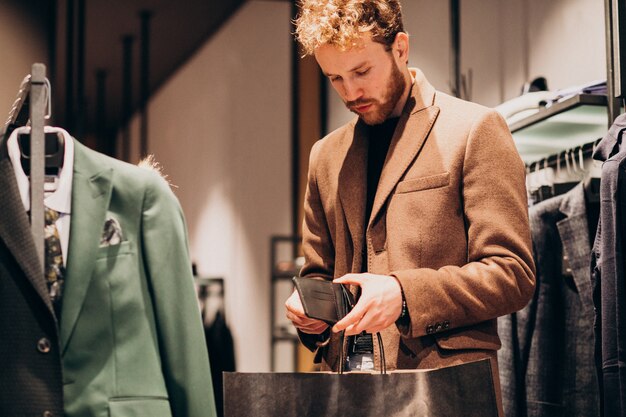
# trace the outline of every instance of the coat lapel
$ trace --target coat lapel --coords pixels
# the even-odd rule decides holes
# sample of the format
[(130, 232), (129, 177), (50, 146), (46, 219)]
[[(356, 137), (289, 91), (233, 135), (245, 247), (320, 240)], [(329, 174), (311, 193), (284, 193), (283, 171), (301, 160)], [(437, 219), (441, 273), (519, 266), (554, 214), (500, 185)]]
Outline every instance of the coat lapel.
[(580, 183), (565, 195), (559, 208), (560, 212), (567, 216), (562, 220), (557, 222), (557, 226), (563, 247), (564, 262), (567, 262), (572, 271), (572, 275), (584, 308), (593, 308), (591, 282), (589, 277), (590, 265), (590, 254), (591, 250), (588, 235), (588, 223), (587, 218), (583, 184)]
[[(420, 70), (412, 70), (415, 74), (415, 81), (391, 142), (389, 151), (381, 175), (370, 219), (367, 225), (374, 219), (395, 186), (417, 155), (429, 133), (439, 112), (438, 108), (433, 105), (435, 90), (427, 81)], [(353, 248), (352, 270), (360, 272), (364, 240), (367, 173), (367, 143), (368, 127), (360, 119), (355, 125), (353, 137), (346, 140), (344, 148), (338, 155), (344, 155), (338, 181), (338, 193), (351, 237)]]
[(37, 257), (36, 250), (31, 231), (28, 216), (23, 206), (13, 168), (6, 149), (6, 139), (0, 143), (0, 190), (2, 190), (2, 198), (0, 198), (0, 212), (2, 216), (0, 223), (0, 237), (5, 243), (30, 282), (45, 304), (52, 315), (54, 315), (43, 273)]
[(416, 69), (415, 82), (393, 136), (381, 175), (375, 197), (371, 215), (368, 224), (368, 228), (381, 210), (392, 191), (416, 157), (423, 145), (439, 113), (439, 108), (433, 105), (435, 90), (426, 80), (420, 71)]
[(42, 299), (52, 314), (53, 313), (43, 272), (39, 264), (27, 214), (22, 203), (10, 160), (6, 159), (0, 161), (0, 187), (4, 196), (0, 199), (0, 209), (3, 219), (0, 223), (0, 237), (11, 252), (33, 287)]
[(365, 225), (365, 216), (366, 190), (364, 186), (367, 181), (366, 173), (367, 157), (367, 126), (359, 120), (355, 126), (353, 138), (347, 141), (347, 147), (343, 164), (340, 171), (338, 182), (338, 189), (342, 207), (351, 237), (353, 246), (352, 271), (358, 271), (361, 267), (362, 257), (363, 237)]
[(96, 161), (84, 146), (75, 141), (75, 149), (74, 168), (72, 188), (72, 206), (69, 247), (66, 274), (66, 287), (63, 299), (60, 331), (61, 353), (65, 351), (83, 304), (85, 296), (91, 280), (106, 214), (111, 195), (111, 185), (112, 169), (104, 167)]

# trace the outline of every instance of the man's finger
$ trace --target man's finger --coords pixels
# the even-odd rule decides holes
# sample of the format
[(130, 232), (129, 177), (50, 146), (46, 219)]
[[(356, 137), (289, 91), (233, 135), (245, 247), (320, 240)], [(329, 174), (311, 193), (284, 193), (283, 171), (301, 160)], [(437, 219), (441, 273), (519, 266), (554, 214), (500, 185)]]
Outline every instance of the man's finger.
[(347, 274), (339, 278), (334, 279), (333, 282), (341, 284), (358, 285), (360, 286), (362, 284), (363, 280), (360, 274)]
[(298, 329), (306, 333), (314, 334), (318, 334), (323, 332), (328, 326), (328, 324), (322, 321), (316, 320), (310, 320), (299, 324), (294, 324)]
[(345, 334), (346, 336), (350, 336), (355, 335), (360, 333), (360, 331), (355, 330), (358, 323), (356, 323), (349, 325), (345, 330)]
[(333, 329), (334, 332), (338, 332), (346, 329), (349, 325), (357, 323), (362, 317), (365, 314), (366, 310), (363, 303), (358, 302), (355, 306), (343, 319), (336, 323)]
[(291, 311), (287, 311), (286, 316), (288, 319), (294, 323), (299, 323), (303, 322), (303, 317), (292, 313)]
[(291, 304), (285, 304), (285, 306), (288, 312), (290, 312), (296, 315), (303, 316), (305, 315), (303, 308), (297, 308), (300, 306), (295, 306)]
[(299, 297), (298, 293), (294, 289), (294, 291), (290, 297), (286, 300), (285, 305), (286, 309), (292, 312), (297, 315), (304, 316), (304, 310)]

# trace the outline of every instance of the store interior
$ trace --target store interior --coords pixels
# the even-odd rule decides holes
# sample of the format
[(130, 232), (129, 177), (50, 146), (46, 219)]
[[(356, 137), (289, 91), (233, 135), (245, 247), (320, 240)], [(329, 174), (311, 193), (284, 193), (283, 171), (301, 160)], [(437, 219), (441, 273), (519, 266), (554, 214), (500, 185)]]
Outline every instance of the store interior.
[[(32, 63), (44, 63), (51, 85), (52, 103), (50, 125), (61, 126), (89, 147), (134, 164), (149, 154), (160, 164), (182, 206), (187, 223), (190, 251), (199, 285), (220, 283), (220, 290), (202, 292), (219, 308), (231, 334), (237, 371), (252, 372), (311, 370), (311, 355), (299, 348), (295, 333), (284, 316), (283, 304), (293, 288), (290, 280), (299, 266), (298, 238), (309, 150), (314, 142), (353, 117), (332, 90), (312, 58), (302, 58), (292, 37), (295, 8), (291, 1), (247, 0), (210, 1), (192, 0), (47, 0), (28, 1), (11, 0), (0, 2), (0, 52), (4, 65), (0, 81), (0, 107), (8, 115), (24, 76), (30, 73)], [(604, 2), (581, 0), (494, 0), (468, 1), (412, 0), (403, 2), (404, 23), (411, 39), (410, 64), (420, 68), (436, 89), (493, 108), (520, 96), (532, 80), (545, 77), (547, 91), (554, 92), (592, 84), (607, 79), (607, 34)], [(606, 99), (580, 105), (572, 126), (565, 111), (555, 127), (525, 124), (524, 117), (516, 121), (514, 137), (522, 158), (528, 164), (600, 138), (609, 126), (609, 107)], [(567, 125), (583, 136), (553, 134), (553, 129), (568, 132)]]

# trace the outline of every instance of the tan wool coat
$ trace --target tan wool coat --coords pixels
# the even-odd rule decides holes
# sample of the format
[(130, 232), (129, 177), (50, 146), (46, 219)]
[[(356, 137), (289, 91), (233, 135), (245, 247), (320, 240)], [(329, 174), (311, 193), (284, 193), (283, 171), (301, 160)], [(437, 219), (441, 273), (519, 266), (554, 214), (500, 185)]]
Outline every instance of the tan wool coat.
[[(479, 105), (460, 100), (435, 90), (418, 69), (412, 69), (415, 81), (393, 136), (377, 189), (371, 216), (365, 223), (367, 143), (367, 126), (357, 118), (317, 142), (311, 152), (304, 211), (303, 238), (304, 265), (301, 276), (331, 279), (366, 269), (369, 273), (395, 276), (402, 285), (410, 317), (410, 327), (402, 332), (394, 324), (381, 332), (388, 370), (434, 368), (488, 357), (494, 359), (500, 345), (495, 318), (523, 308), (533, 294), (535, 280), (529, 229), (524, 167), (505, 122), (496, 112)], [(322, 369), (338, 369), (339, 347), (339, 335), (333, 335), (330, 344), (320, 350)], [(316, 336), (300, 334), (304, 344), (314, 350)], [(367, 252), (368, 266), (362, 269), (362, 250)], [(379, 352), (374, 348), (376, 369), (380, 367)]]

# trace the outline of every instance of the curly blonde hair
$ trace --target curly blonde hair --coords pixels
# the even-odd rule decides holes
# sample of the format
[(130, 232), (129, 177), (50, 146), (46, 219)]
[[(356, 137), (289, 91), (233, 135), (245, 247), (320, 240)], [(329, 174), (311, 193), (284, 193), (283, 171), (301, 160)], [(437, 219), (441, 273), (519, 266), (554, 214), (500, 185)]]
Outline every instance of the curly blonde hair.
[(389, 48), (395, 39), (397, 33), (404, 31), (401, 12), (401, 6), (399, 0), (299, 0), (299, 12), (294, 23), (296, 27), (295, 34), (298, 41), (302, 47), (304, 55), (312, 55), (317, 47), (327, 44), (336, 46), (343, 50), (347, 50), (356, 46), (361, 35), (365, 32), (371, 31), (373, 40), (382, 44)]

